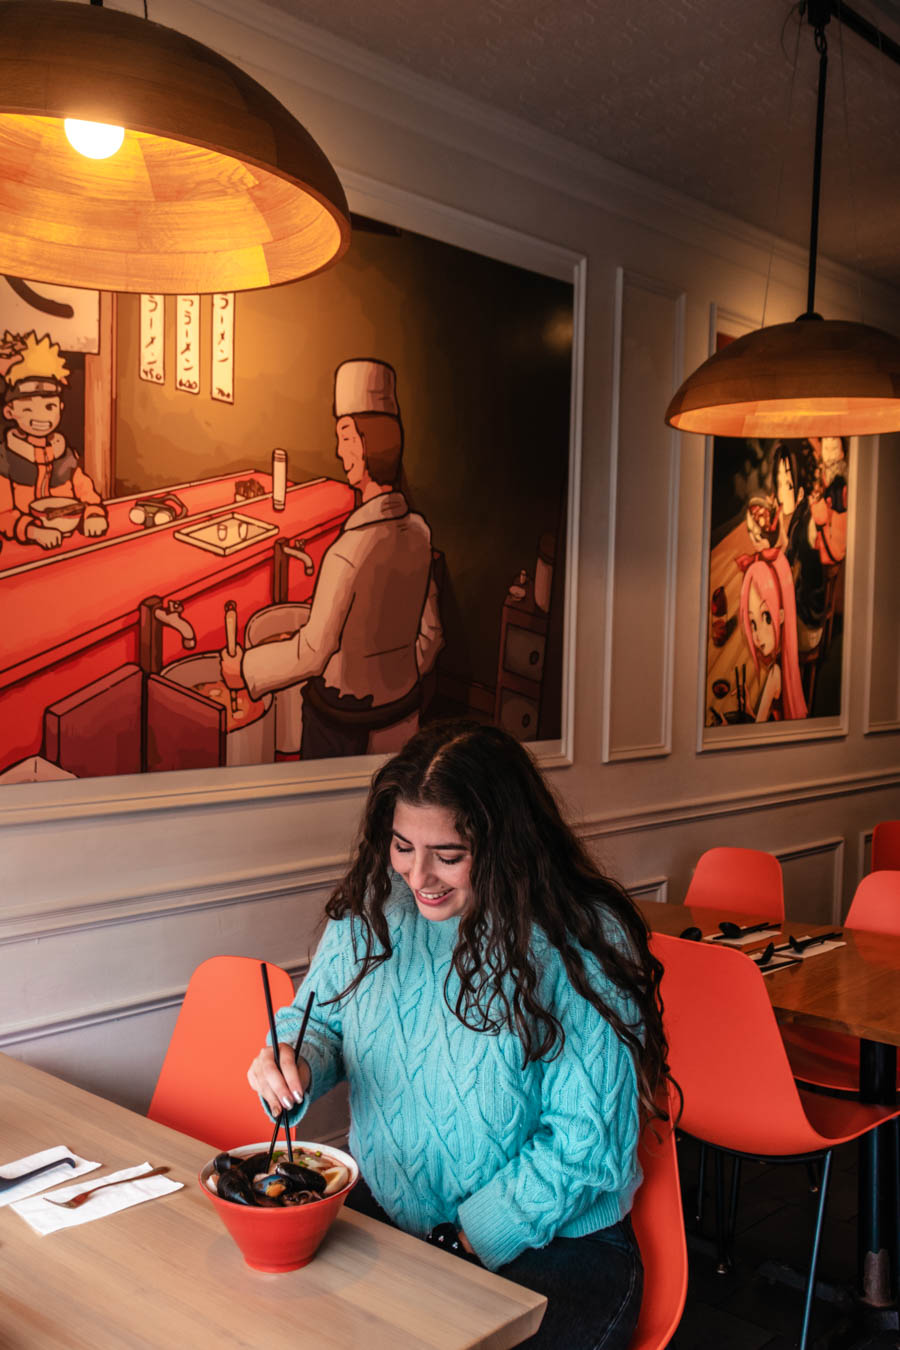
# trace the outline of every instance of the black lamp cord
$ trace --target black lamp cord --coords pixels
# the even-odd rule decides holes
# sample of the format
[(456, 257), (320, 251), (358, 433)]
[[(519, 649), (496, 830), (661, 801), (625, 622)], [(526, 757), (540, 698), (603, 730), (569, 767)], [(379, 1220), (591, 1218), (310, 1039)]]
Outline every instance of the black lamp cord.
[(807, 308), (801, 319), (815, 319), (820, 317), (814, 309), (817, 255), (825, 102), (828, 60), (827, 40), (825, 30), (831, 16), (829, 0), (807, 0), (807, 17), (814, 30), (815, 47), (819, 54), (819, 66), (813, 173), (808, 274)]

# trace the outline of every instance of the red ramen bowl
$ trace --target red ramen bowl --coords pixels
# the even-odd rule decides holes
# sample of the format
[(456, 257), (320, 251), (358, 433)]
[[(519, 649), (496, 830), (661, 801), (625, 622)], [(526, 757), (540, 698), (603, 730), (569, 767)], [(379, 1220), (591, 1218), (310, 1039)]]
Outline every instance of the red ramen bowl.
[[(247, 1265), (259, 1271), (279, 1273), (301, 1268), (311, 1261), (359, 1175), (358, 1166), (349, 1154), (329, 1145), (324, 1146), (308, 1141), (298, 1141), (293, 1144), (294, 1153), (320, 1151), (348, 1169), (351, 1178), (339, 1191), (310, 1203), (285, 1207), (265, 1208), (237, 1203), (214, 1194), (206, 1183), (215, 1169), (213, 1159), (198, 1174), (202, 1189), (238, 1247)], [(233, 1157), (245, 1157), (269, 1151), (268, 1141), (227, 1150)]]

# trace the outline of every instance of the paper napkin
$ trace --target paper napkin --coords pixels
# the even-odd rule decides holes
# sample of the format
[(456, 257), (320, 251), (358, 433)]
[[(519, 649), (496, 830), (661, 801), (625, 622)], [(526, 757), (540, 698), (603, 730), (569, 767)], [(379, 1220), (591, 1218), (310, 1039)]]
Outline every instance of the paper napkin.
[[(842, 940), (830, 940), (815, 945), (800, 952), (790, 951), (790, 955), (799, 959), (804, 960), (837, 948), (847, 944)], [(806, 939), (800, 938), (801, 942)]]
[[(140, 1174), (153, 1170), (149, 1161), (137, 1166), (125, 1169), (94, 1181), (90, 1184), (129, 1178), (136, 1178), (131, 1184), (115, 1186), (99, 1191), (77, 1209), (71, 1210), (53, 1204), (43, 1195), (35, 1195), (14, 1203), (13, 1208), (39, 1235), (46, 1235), (59, 1229), (77, 1226), (112, 1214), (145, 1201), (160, 1197), (183, 1188), (183, 1183), (158, 1175), (142, 1180)], [(58, 1189), (53, 1192), (54, 1199), (71, 1199), (87, 1186), (76, 1185)]]
[(64, 1146), (59, 1145), (3, 1165), (0, 1169), (0, 1177), (11, 1179), (54, 1160), (72, 1157), (78, 1165), (74, 1168), (64, 1165), (24, 1181), (20, 1185), (0, 1192), (0, 1207), (43, 1191), (60, 1183), (100, 1167), (101, 1163), (83, 1159)]
[(746, 934), (735, 938), (726, 938), (721, 934), (710, 934), (703, 940), (711, 942), (715, 941), (716, 945), (727, 946), (742, 946), (760, 942), (764, 943), (781, 932), (779, 926), (774, 926), (769, 929)]

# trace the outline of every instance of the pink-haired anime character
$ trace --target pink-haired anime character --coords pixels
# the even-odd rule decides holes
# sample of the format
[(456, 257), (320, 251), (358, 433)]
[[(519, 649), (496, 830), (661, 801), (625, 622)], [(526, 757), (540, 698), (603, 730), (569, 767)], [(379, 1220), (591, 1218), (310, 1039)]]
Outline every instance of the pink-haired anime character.
[(757, 671), (763, 671), (762, 690), (755, 715), (756, 721), (805, 718), (808, 714), (799, 672), (796, 610), (793, 576), (789, 565), (781, 549), (766, 549), (752, 557), (744, 556), (737, 561), (745, 568), (740, 598), (740, 617), (742, 629)]

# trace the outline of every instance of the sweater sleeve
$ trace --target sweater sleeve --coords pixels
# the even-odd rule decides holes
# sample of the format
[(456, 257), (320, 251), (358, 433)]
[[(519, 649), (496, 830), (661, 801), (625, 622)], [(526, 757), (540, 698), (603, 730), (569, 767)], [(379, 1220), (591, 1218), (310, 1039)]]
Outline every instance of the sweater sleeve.
[[(276, 1031), (280, 1042), (295, 1044), (310, 991), (315, 991), (315, 998), (304, 1038), (302, 1053), (311, 1068), (311, 1081), (303, 1102), (289, 1113), (289, 1122), (294, 1125), (302, 1118), (310, 1104), (345, 1079), (342, 1049), (342, 1004), (326, 1002), (344, 989), (347, 982), (345, 950), (351, 939), (349, 921), (329, 921), (306, 975), (298, 989), (291, 1004), (279, 1010), (276, 1016)], [(271, 1036), (267, 1036), (267, 1044), (271, 1044)]]
[[(596, 1009), (573, 989), (562, 966), (553, 1007), (566, 1032), (563, 1052), (544, 1065), (540, 1121), (521, 1151), (460, 1205), (457, 1220), (485, 1267), (495, 1270), (516, 1258), (525, 1248), (541, 1248), (598, 1201), (603, 1193), (632, 1191), (638, 1179), (637, 1149), (639, 1126), (636, 1075), (631, 1053)], [(589, 964), (588, 978), (597, 978)]]

